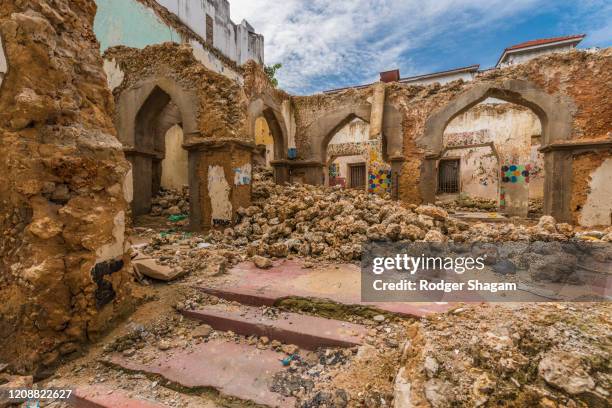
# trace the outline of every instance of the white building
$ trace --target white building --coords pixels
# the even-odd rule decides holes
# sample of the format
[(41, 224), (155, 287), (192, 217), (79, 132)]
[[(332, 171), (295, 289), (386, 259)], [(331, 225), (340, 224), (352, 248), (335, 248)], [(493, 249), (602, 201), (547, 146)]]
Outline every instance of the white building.
[(585, 34), (534, 40), (529, 41), (514, 45), (506, 48), (500, 57), (496, 65), (497, 68), (523, 63), (537, 57), (547, 54), (559, 52), (566, 52), (573, 49), (584, 39)]
[(429, 85), (435, 83), (439, 83), (443, 85), (450, 82), (461, 79), (465, 81), (472, 81), (478, 72), (480, 65), (473, 65), (469, 66), (443, 71), (405, 78), (401, 78), (398, 82), (413, 85)]
[(264, 40), (262, 35), (256, 33), (253, 27), (245, 20), (236, 25), (231, 19), (229, 2), (225, 0), (95, 0), (98, 7), (94, 24), (94, 31), (100, 43), (102, 52), (111, 47), (120, 45), (137, 48), (143, 48), (147, 46), (166, 42), (189, 43), (193, 48), (195, 57), (207, 68), (239, 81), (241, 77), (235, 68), (251, 59), (260, 64), (264, 64)]

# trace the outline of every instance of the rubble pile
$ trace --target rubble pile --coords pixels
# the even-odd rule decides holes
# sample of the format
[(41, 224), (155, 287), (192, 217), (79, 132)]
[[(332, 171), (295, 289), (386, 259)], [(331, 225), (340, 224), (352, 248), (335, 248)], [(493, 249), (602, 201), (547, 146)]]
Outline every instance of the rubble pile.
[(529, 214), (539, 215), (543, 214), (543, 198), (530, 198), (529, 201), (529, 211), (528, 209)]
[(413, 389), (420, 390), (432, 407), (453, 406), (497, 406), (503, 401), (513, 406), (573, 407), (588, 406), (597, 407), (609, 406), (612, 381), (610, 374), (610, 344), (609, 333), (611, 310), (607, 303), (579, 303), (490, 305), (462, 307), (447, 315), (424, 319), (422, 331), (423, 343), (412, 341), (411, 358), (404, 364), (410, 372), (406, 378), (411, 379)]
[(497, 200), (478, 197), (473, 197), (465, 195), (461, 195), (453, 201), (439, 201), (435, 204), (447, 210), (452, 211), (498, 211), (498, 204)]
[(173, 189), (169, 189), (161, 187), (157, 195), (152, 200), (151, 215), (158, 216), (167, 216), (183, 214), (189, 214), (189, 189), (186, 185), (182, 190)]
[(283, 186), (274, 184), (262, 175), (254, 178), (252, 207), (238, 209), (239, 221), (233, 228), (227, 228), (224, 232), (214, 231), (206, 236), (206, 241), (246, 248), (248, 255), (281, 258), (296, 255), (335, 261), (350, 261), (360, 259), (363, 245), (366, 241), (410, 241), (443, 242), (449, 240), (461, 242), (534, 241), (563, 241), (575, 237), (590, 240), (611, 240), (611, 231), (575, 234), (573, 227), (568, 224), (558, 223), (550, 216), (544, 216), (536, 226), (515, 225), (510, 223), (496, 224), (483, 222), (472, 224), (451, 217), (445, 209), (431, 205), (412, 205), (404, 206), (400, 203), (361, 191), (329, 187), (296, 184)]

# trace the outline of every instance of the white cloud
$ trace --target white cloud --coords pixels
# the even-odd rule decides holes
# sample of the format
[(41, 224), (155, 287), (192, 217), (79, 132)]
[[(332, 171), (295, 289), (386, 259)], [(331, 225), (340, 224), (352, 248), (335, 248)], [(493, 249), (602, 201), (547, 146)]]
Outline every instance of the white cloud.
[(376, 79), (378, 72), (401, 67), (403, 76), (413, 74), (415, 68), (410, 62), (410, 51), (424, 47), (430, 39), (457, 35), (462, 32), (486, 27), (533, 8), (543, 0), (311, 0), (230, 0), (232, 20), (237, 21), (247, 19), (257, 31), (265, 35), (265, 59), (268, 64), (279, 62), (284, 64), (278, 75), (281, 87), (299, 93), (310, 91), (314, 82), (318, 88), (332, 87), (339, 82), (355, 84)]

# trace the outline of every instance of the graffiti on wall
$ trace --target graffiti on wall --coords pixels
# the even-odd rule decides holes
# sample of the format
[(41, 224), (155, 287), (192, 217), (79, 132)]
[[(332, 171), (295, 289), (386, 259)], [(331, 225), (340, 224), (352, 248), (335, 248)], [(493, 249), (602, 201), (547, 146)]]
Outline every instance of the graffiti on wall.
[(339, 163), (333, 163), (329, 165), (329, 177), (332, 178), (338, 177), (340, 174), (340, 167)]
[(503, 183), (529, 183), (529, 178), (531, 166), (530, 164), (524, 165), (519, 165), (511, 164), (509, 165), (505, 165), (501, 167), (501, 175)]
[(380, 152), (380, 145), (379, 141), (375, 141), (369, 143), (368, 168), (368, 183), (367, 187), (368, 193), (381, 195), (383, 194), (390, 193), (391, 189), (391, 166), (383, 161)]
[(252, 170), (250, 163), (246, 163), (241, 166), (234, 169), (234, 184), (237, 186), (243, 185), (247, 185), (251, 184)]
[(373, 194), (382, 194), (389, 193), (391, 189), (391, 169), (379, 169), (375, 171), (369, 171), (368, 178), (368, 193)]

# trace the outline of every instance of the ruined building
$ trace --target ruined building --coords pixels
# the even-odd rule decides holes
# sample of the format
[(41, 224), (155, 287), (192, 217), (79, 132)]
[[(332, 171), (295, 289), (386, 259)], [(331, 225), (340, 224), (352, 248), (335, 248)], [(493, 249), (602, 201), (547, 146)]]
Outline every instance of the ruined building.
[[(409, 204), (444, 202), (461, 194), (491, 201), (493, 208), (511, 215), (527, 216), (530, 199), (542, 200), (541, 212), (561, 221), (584, 226), (611, 226), (612, 203), (609, 179), (612, 174), (612, 50), (568, 50), (527, 57), (527, 48), (540, 52), (541, 43), (506, 49), (497, 68), (481, 71), (475, 66), (402, 80), (398, 72), (386, 72), (377, 83), (307, 96), (294, 96), (272, 86), (263, 69), (263, 38), (246, 22), (232, 23), (227, 0), (187, 2), (175, 0), (3, 0), (0, 6), (0, 292), (0, 360), (19, 361), (20, 370), (53, 365), (57, 358), (100, 334), (112, 320), (132, 307), (129, 246), (125, 235), (134, 218), (149, 213), (160, 189), (185, 189), (189, 196), (189, 226), (192, 231), (220, 230), (235, 223), (239, 210), (250, 206), (254, 163), (272, 167), (276, 183), (328, 184), (362, 189)], [(560, 41), (571, 49), (576, 38)]]

